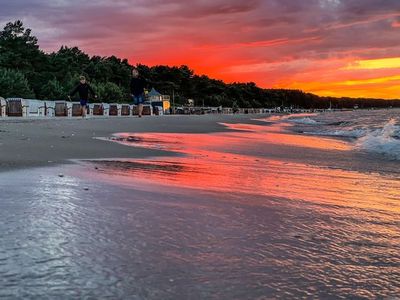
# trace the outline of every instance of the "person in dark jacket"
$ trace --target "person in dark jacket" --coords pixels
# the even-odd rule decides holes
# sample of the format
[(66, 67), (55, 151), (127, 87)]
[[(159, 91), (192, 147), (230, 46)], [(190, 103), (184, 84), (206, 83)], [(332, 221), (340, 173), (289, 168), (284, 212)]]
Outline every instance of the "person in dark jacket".
[(86, 82), (86, 78), (84, 76), (80, 76), (80, 82), (78, 86), (70, 93), (69, 98), (71, 99), (77, 92), (79, 95), (81, 108), (82, 114), (82, 119), (86, 117), (88, 98), (89, 98), (89, 93), (96, 98), (97, 98), (97, 96), (91, 86)]
[(135, 67), (132, 71), (132, 78), (130, 84), (131, 96), (135, 105), (137, 105), (138, 109), (138, 117), (142, 117), (143, 108), (143, 104), (145, 100), (145, 89), (147, 85), (147, 81), (139, 76), (139, 72)]

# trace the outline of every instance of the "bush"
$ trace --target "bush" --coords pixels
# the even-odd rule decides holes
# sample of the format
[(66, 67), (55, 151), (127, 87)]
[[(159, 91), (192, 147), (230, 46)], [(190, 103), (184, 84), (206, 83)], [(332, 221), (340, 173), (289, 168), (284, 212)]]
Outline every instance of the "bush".
[(108, 103), (113, 103), (117, 102), (120, 103), (127, 102), (129, 98), (127, 94), (125, 93), (123, 89), (114, 83), (110, 82), (105, 82), (107, 83), (93, 83), (92, 86), (95, 92), (98, 97), (98, 101)]

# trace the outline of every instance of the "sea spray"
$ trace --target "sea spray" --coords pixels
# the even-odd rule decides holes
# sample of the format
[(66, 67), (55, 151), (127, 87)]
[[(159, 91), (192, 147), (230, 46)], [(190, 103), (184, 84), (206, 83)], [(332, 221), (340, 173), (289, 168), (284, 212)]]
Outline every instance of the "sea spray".
[(309, 125), (313, 125), (318, 124), (318, 122), (308, 117), (304, 117), (306, 118), (292, 118), (288, 121), (295, 123)]
[(400, 126), (396, 124), (396, 119), (392, 119), (381, 129), (368, 132), (365, 136), (360, 138), (358, 142), (358, 147), (369, 152), (377, 153), (382, 154), (388, 157), (396, 159), (400, 159)]
[(303, 133), (311, 135), (328, 136), (336, 137), (355, 138), (359, 138), (365, 136), (366, 132), (367, 132), (366, 129), (355, 129), (351, 130), (341, 130), (329, 131), (305, 132)]

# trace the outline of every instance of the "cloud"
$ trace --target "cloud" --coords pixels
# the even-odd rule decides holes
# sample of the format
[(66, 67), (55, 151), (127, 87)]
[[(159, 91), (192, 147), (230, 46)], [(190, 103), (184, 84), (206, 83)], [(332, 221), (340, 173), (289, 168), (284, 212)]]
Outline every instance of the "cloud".
[[(15, 0), (4, 3), (0, 11), (0, 23), (22, 19), (38, 38), (41, 45), (48, 51), (57, 50), (61, 45), (78, 46), (90, 54), (107, 55), (113, 54), (130, 59), (131, 63), (162, 64), (188, 64), (198, 72), (230, 81), (245, 81), (252, 80), (266, 87), (282, 83), (291, 86), (291, 79), (300, 82), (302, 77), (311, 82), (318, 80), (322, 73), (317, 64), (325, 66), (328, 77), (350, 75), (342, 69), (350, 64), (359, 61), (400, 57), (400, 48), (398, 44), (398, 30), (400, 22), (400, 0), (310, 0), (304, 1), (282, 0), (142, 0), (94, 0), (86, 2), (74, 0)], [(246, 72), (241, 71), (246, 67), (250, 69)], [(315, 85), (305, 83), (306, 87)]]
[(348, 65), (345, 69), (350, 70), (365, 70), (386, 69), (400, 69), (400, 57), (397, 57), (393, 58), (387, 58), (377, 59), (363, 60), (355, 61)]

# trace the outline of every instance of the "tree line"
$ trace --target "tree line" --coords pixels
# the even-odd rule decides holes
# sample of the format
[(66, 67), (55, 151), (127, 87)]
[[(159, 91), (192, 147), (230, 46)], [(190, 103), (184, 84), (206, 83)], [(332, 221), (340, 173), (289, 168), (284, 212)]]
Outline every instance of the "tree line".
[[(121, 59), (115, 56), (106, 57), (96, 56), (90, 56), (78, 48), (63, 46), (57, 51), (49, 54), (40, 49), (37, 38), (32, 35), (31, 29), (26, 29), (21, 21), (9, 22), (0, 33), (0, 96), (5, 98), (12, 97), (31, 98), (47, 100), (64, 100), (77, 83), (80, 75), (86, 76), (95, 90), (100, 100), (104, 102), (130, 102), (129, 91), (130, 74), (133, 67), (126, 59)], [(366, 99), (323, 97), (297, 90), (277, 89), (262, 89), (252, 82), (246, 83), (228, 83), (205, 76), (196, 75), (188, 66), (173, 67), (160, 65), (151, 67), (140, 64), (136, 66), (140, 72), (151, 84), (157, 90), (163, 94), (174, 96), (177, 105), (186, 103), (187, 99), (194, 99), (196, 105), (253, 108), (270, 108), (280, 106), (298, 108), (351, 108), (357, 105), (362, 108), (375, 107), (400, 107), (400, 100)]]

